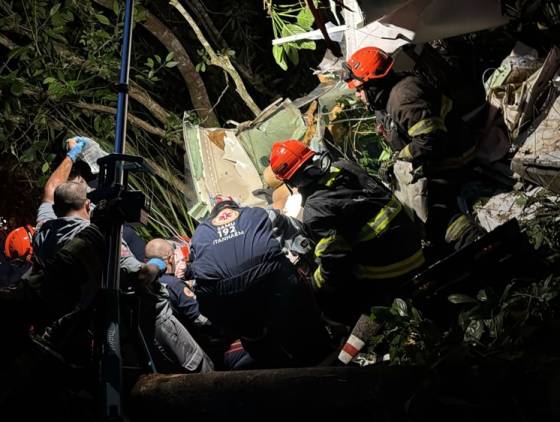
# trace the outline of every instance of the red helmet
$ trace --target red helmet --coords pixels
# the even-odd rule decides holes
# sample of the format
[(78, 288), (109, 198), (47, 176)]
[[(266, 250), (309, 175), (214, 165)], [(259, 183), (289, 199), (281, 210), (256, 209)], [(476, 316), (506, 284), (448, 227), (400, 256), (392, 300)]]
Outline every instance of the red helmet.
[(27, 258), (31, 256), (32, 252), (32, 237), (35, 232), (34, 228), (28, 224), (26, 227), (20, 227), (11, 231), (6, 238), (4, 248), (4, 253), (9, 259), (22, 258)]
[(393, 67), (394, 61), (392, 57), (379, 48), (373, 47), (365, 47), (354, 52), (346, 64), (347, 68), (351, 73), (348, 83), (349, 88), (355, 88), (366, 81), (385, 77)]
[(309, 149), (306, 145), (299, 141), (291, 139), (280, 142), (278, 142), (273, 145), (270, 157), (270, 165), (273, 172), (277, 178), (283, 181), (288, 181), (305, 162), (315, 155), (315, 151)]

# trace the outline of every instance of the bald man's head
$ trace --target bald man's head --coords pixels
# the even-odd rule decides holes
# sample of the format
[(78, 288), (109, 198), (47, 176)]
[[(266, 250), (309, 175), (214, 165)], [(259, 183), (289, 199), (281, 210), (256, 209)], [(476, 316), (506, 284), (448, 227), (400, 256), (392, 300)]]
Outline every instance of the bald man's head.
[(145, 251), (145, 255), (147, 259), (155, 258), (159, 258), (165, 260), (172, 256), (174, 252), (174, 248), (170, 242), (164, 239), (157, 238), (150, 241), (146, 244)]
[(61, 184), (54, 190), (54, 203), (53, 208), (57, 217), (64, 217), (78, 214), (83, 218), (89, 219), (89, 202), (87, 198), (87, 186), (85, 183), (72, 181)]

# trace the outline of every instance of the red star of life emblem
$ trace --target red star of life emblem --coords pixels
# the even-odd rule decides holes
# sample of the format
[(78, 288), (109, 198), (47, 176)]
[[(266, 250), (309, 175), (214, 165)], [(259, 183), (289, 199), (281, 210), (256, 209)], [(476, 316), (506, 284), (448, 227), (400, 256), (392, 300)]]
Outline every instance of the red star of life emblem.
[(229, 209), (223, 209), (211, 222), (211, 224), (215, 226), (220, 226), (228, 224), (234, 221), (239, 217), (239, 213), (237, 210)]
[(219, 215), (219, 219), (222, 221), (228, 220), (231, 219), (231, 218), (233, 214), (231, 210), (224, 210), (224, 212)]

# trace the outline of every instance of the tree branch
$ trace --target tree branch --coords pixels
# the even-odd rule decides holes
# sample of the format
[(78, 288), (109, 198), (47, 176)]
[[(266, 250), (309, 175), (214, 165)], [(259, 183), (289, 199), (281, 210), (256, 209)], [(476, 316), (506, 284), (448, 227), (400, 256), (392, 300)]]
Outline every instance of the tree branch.
[[(162, 137), (162, 138), (166, 136), (166, 132), (162, 129), (154, 126), (139, 118), (135, 116), (128, 112), (128, 121), (135, 126), (140, 128), (144, 130), (149, 133)], [(116, 114), (117, 109), (113, 107), (97, 104), (88, 103), (83, 101), (79, 101), (77, 102), (70, 102), (69, 104), (79, 108), (92, 111), (105, 113), (112, 114)]]
[(223, 69), (231, 76), (236, 86), (236, 90), (247, 106), (252, 111), (255, 116), (259, 115), (261, 111), (248, 92), (239, 74), (232, 64), (228, 56), (224, 55), (218, 55), (209, 43), (195, 21), (178, 0), (170, 0), (170, 4), (178, 10), (192, 28), (199, 41), (207, 52), (210, 58), (210, 63)]
[[(188, 6), (193, 12), (198, 22), (202, 23), (206, 32), (217, 47), (222, 50), (228, 50), (229, 46), (227, 42), (214, 24), (201, 0), (190, 0), (187, 4)], [(230, 60), (235, 67), (241, 74), (251, 85), (255, 90), (270, 97), (277, 97), (277, 93), (267, 87), (260, 75), (254, 73), (252, 69), (234, 57), (231, 57)]]
[[(184, 80), (194, 108), (199, 117), (209, 126), (219, 127), (219, 122), (217, 117), (212, 110), (212, 105), (207, 92), (205, 85), (182, 44), (169, 28), (154, 15), (146, 10), (146, 20), (140, 23), (144, 27), (163, 44), (168, 51), (174, 53), (174, 60), (177, 61), (177, 68)], [(95, 3), (112, 11), (113, 0), (94, 0)]]
[(0, 45), (2, 45), (10, 50), (15, 49), (13, 48), (17, 47), (15, 43), (13, 42), (3, 34), (0, 34)]
[[(148, 92), (134, 81), (130, 79), (129, 88), (129, 93), (130, 97), (142, 105), (152, 113), (155, 118), (165, 125), (168, 121), (171, 114), (156, 101), (152, 98)], [(89, 62), (85, 59), (77, 55), (58, 43), (54, 43), (54, 49), (59, 55), (67, 60), (72, 64), (79, 66), (87, 65), (90, 70), (98, 71), (99, 67), (94, 63)]]

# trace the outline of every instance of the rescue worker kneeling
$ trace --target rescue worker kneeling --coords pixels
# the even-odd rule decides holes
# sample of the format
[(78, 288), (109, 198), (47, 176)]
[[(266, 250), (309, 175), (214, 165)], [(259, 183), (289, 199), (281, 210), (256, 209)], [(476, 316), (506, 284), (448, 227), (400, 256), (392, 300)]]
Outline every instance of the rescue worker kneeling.
[(399, 291), (401, 282), (415, 274), (425, 263), (419, 235), (400, 203), (390, 191), (355, 164), (347, 160), (339, 160), (332, 163), (327, 153), (320, 156), (297, 140), (288, 140), (274, 144), (270, 158), (270, 165), (277, 178), (294, 188), (302, 195), (304, 207), (303, 222), (311, 238), (316, 242), (315, 256), (319, 265), (313, 276), (313, 283), (321, 299), (321, 304), (329, 317), (353, 324), (361, 312), (368, 312), (371, 305), (390, 302)]
[(271, 210), (257, 208), (239, 207), (235, 201), (229, 199), (216, 203), (208, 219), (198, 226), (192, 237), (191, 248), (191, 267), (195, 280), (195, 289), (201, 312), (215, 324), (222, 327), (228, 334), (239, 335), (245, 349), (255, 361), (257, 367), (307, 366), (319, 363), (330, 351), (330, 340), (309, 285), (299, 279), (296, 269), (283, 253), (278, 231), (284, 217)]

